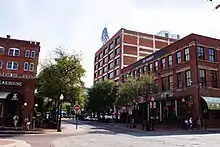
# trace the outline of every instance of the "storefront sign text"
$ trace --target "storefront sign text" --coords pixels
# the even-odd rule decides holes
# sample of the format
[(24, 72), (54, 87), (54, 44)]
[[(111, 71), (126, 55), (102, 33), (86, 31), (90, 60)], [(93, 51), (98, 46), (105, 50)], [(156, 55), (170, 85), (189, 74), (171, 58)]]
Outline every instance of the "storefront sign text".
[(6, 81), (0, 80), (0, 87), (1, 85), (6, 86), (23, 86), (23, 82), (11, 81)]

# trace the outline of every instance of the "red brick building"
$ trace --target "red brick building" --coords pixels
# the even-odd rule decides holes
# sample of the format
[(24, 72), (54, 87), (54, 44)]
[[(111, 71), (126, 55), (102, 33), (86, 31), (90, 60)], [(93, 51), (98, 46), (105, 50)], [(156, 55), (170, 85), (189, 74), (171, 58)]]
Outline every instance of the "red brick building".
[(155, 75), (155, 80), (158, 85), (158, 93), (152, 95), (147, 98), (146, 109), (147, 113), (146, 118), (147, 120), (151, 119), (150, 111), (154, 112), (154, 118), (157, 119), (158, 123), (166, 123), (173, 118), (187, 118), (191, 117), (195, 120), (197, 118), (202, 118), (203, 124), (207, 124), (208, 127), (215, 126), (220, 124), (220, 71), (219, 73), (220, 65), (220, 40), (218, 39), (208, 37), (195, 34), (191, 34), (178, 41), (136, 62), (126, 67), (122, 70), (123, 78), (128, 74), (136, 76), (145, 72), (153, 72)]
[(95, 53), (94, 70), (94, 82), (106, 79), (113, 79), (116, 81), (118, 80), (121, 74), (121, 69), (137, 61), (170, 44), (176, 41), (176, 39), (169, 38), (169, 36), (165, 37), (158, 36), (139, 32), (128, 30), (122, 28), (111, 38)]
[(0, 124), (7, 125), (12, 125), (12, 118), (15, 114), (19, 115), (21, 120), (25, 116), (32, 116), (33, 109), (34, 105), (34, 94), (36, 82), (37, 67), (40, 49), (40, 43), (38, 42), (13, 39), (12, 39), (8, 34), (7, 38), (0, 38)]

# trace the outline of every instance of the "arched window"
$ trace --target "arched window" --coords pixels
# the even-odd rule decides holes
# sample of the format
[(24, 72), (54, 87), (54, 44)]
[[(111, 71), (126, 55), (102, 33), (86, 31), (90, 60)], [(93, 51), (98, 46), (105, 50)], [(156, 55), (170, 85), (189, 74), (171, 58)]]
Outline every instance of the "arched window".
[(30, 63), (29, 71), (34, 71), (34, 63)]
[(8, 61), (7, 63), (7, 67), (5, 68), (12, 70), (18, 70), (18, 66), (19, 66), (18, 62), (14, 61)]
[(8, 55), (11, 56), (20, 56), (20, 49), (16, 48), (9, 48), (8, 51)]

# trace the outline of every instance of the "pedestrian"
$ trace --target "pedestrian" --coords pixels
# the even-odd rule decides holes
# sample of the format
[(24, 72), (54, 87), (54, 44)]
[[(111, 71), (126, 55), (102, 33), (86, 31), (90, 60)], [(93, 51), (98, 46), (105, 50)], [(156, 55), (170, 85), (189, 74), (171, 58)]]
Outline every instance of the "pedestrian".
[(13, 118), (14, 128), (16, 130), (17, 130), (17, 126), (19, 119), (18, 115), (15, 114)]
[(201, 123), (201, 119), (199, 118), (198, 117), (196, 123), (198, 131), (200, 131)]
[(189, 124), (188, 120), (186, 119), (185, 118), (184, 125), (186, 130), (188, 130)]
[(30, 128), (30, 121), (29, 116), (26, 116), (24, 120), (24, 123), (27, 130), (31, 129)]
[(189, 126), (191, 130), (193, 126), (193, 121), (191, 117), (190, 117), (189, 122)]

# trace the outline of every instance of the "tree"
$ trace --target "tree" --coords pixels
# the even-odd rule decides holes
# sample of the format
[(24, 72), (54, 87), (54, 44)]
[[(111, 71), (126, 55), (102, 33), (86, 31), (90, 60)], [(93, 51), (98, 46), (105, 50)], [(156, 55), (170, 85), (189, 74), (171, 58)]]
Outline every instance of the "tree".
[(110, 111), (110, 109), (112, 109), (115, 103), (116, 99), (117, 90), (117, 86), (115, 82), (111, 80), (105, 80), (94, 84), (93, 87), (88, 90), (88, 108), (90, 111), (98, 114), (98, 118), (101, 113), (109, 113)]
[(38, 92), (41, 96), (50, 98), (53, 101), (55, 101), (55, 105), (54, 109), (55, 109), (60, 96), (62, 93), (64, 96), (64, 101), (66, 101), (72, 103), (80, 100), (78, 100), (84, 88), (84, 84), (82, 80), (82, 78), (84, 75), (85, 71), (82, 66), (81, 63), (80, 55), (74, 53), (72, 54), (68, 54), (60, 48), (55, 50), (55, 58), (53, 58), (49, 60), (42, 65), (42, 69), (37, 78), (37, 88)]

